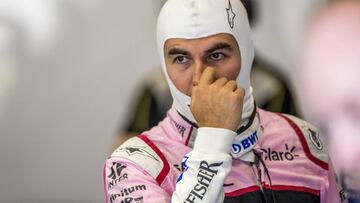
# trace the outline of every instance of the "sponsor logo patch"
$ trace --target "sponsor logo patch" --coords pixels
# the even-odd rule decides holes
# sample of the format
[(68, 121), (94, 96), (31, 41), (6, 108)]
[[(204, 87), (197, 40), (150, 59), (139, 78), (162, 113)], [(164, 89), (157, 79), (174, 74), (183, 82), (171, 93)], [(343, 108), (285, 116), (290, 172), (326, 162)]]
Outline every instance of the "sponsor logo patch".
[(214, 176), (217, 175), (218, 169), (218, 167), (222, 165), (224, 163), (222, 162), (209, 164), (209, 163), (205, 161), (201, 161), (199, 167), (199, 171), (197, 175), (197, 182), (185, 200), (184, 203), (194, 203), (198, 199), (202, 200), (205, 195), (210, 184)]
[(299, 156), (298, 154), (293, 154), (296, 148), (294, 145), (291, 149), (288, 145), (289, 144), (285, 144), (285, 148), (284, 151), (279, 151), (273, 150), (270, 148), (264, 149), (260, 149), (264, 152), (265, 160), (274, 161), (293, 161), (296, 157), (300, 157)]
[(183, 172), (184, 171), (184, 167), (183, 169), (182, 164), (175, 164), (173, 165), (178, 171)]
[(243, 150), (245, 150), (252, 146), (256, 144), (258, 140), (257, 131), (254, 132), (254, 133), (242, 140), (238, 143), (234, 144), (232, 144), (232, 151), (234, 154), (238, 154), (239, 153)]
[(319, 137), (319, 132), (313, 130), (309, 128), (308, 129), (310, 139), (315, 147), (319, 150), (322, 150), (323, 146), (321, 141)]
[(144, 203), (143, 198), (144, 197), (139, 197), (135, 198), (131, 197), (128, 197), (126, 198), (120, 201), (122, 202), (119, 203)]
[(157, 161), (159, 161), (158, 159), (145, 149), (147, 149), (147, 147), (145, 146), (129, 146), (127, 147), (118, 149), (118, 151), (125, 151), (129, 156), (138, 155), (144, 156), (148, 157)]
[(226, 8), (227, 13), (228, 17), (228, 22), (230, 27), (233, 28), (234, 26), (234, 20), (236, 15), (233, 10), (231, 3), (231, 1), (229, 0), (228, 3), (229, 3), (228, 8)]
[(184, 156), (181, 166), (181, 169), (177, 164), (176, 163), (175, 168), (176, 166), (177, 165), (179, 167), (177, 169), (182, 172), (179, 176), (177, 180), (177, 182), (181, 181), (183, 177), (183, 172), (185, 172), (188, 168), (187, 162), (189, 158), (188, 156)]
[[(120, 190), (121, 191), (117, 194), (112, 194), (110, 197), (110, 202), (112, 203), (118, 198), (127, 196), (134, 192), (139, 191), (146, 190), (146, 186), (144, 185), (136, 185), (138, 186), (134, 186)], [(128, 203), (130, 200), (130, 202), (134, 200), (134, 198), (130, 197), (129, 198), (125, 198), (123, 201), (127, 203), (125, 200), (128, 200)], [(142, 197), (139, 197), (139, 201), (143, 199)]]
[(185, 134), (186, 128), (185, 127), (175, 122), (175, 126), (179, 134), (183, 137), (184, 137), (184, 132)]
[(118, 183), (123, 180), (128, 179), (128, 175), (127, 173), (123, 173), (123, 171), (127, 166), (124, 164), (113, 162), (113, 164), (111, 168), (111, 172), (107, 177), (111, 179), (113, 179), (109, 182), (108, 186), (108, 190), (112, 189), (112, 187)]
[(346, 195), (344, 190), (341, 190), (339, 193), (340, 198), (341, 202), (345, 201), (346, 199)]

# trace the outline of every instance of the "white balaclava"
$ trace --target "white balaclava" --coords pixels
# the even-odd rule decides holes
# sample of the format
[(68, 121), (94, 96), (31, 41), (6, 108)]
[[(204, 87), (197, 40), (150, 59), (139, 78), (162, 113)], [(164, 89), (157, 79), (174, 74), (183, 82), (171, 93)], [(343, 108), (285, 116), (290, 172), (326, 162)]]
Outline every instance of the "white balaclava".
[(247, 14), (245, 9), (239, 0), (168, 0), (163, 7), (159, 14), (157, 28), (157, 40), (158, 50), (161, 60), (162, 67), (166, 77), (174, 102), (175, 109), (193, 123), (197, 123), (190, 109), (191, 98), (177, 89), (169, 77), (167, 73), (164, 56), (164, 47), (166, 40), (174, 38), (193, 39), (206, 37), (221, 33), (226, 33), (232, 35), (236, 40), (241, 53), (241, 70), (236, 80), (237, 85), (243, 87), (245, 91), (242, 116), (242, 124), (245, 124), (247, 120), (251, 115), (254, 109), (254, 103), (252, 93), (252, 89), (250, 85), (250, 73), (254, 56), (254, 49), (251, 37), (251, 31), (248, 20)]

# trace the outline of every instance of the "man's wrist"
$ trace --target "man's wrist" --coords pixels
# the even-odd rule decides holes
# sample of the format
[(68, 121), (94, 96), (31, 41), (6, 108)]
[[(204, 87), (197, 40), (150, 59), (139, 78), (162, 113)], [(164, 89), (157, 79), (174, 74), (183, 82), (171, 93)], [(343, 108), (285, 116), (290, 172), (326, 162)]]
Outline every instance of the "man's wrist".
[(220, 152), (225, 153), (230, 153), (231, 149), (231, 145), (236, 135), (237, 134), (233, 131), (226, 129), (222, 128), (204, 127), (200, 127), (198, 130), (196, 139), (194, 145), (194, 149), (198, 151), (208, 152), (212, 153), (216, 153)]

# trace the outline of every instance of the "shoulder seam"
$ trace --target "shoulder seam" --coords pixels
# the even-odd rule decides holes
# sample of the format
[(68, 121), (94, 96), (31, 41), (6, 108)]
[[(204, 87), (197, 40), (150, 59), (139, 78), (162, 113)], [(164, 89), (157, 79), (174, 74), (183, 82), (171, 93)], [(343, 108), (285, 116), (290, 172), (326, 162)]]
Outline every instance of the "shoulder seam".
[(305, 137), (303, 133), (300, 129), (296, 123), (286, 116), (280, 113), (276, 114), (278, 115), (284, 119), (293, 129), (297, 135), (300, 140), (301, 144), (303, 147), (305, 154), (309, 159), (310, 160), (317, 165), (326, 170), (329, 168), (327, 163), (317, 158), (311, 153)]
[(159, 156), (163, 163), (164, 164), (162, 169), (158, 176), (156, 178), (156, 182), (160, 185), (164, 180), (168, 173), (169, 173), (170, 169), (169, 163), (163, 154), (160, 150), (146, 135), (142, 134), (141, 134), (137, 136), (137, 137), (144, 141), (147, 145), (153, 149), (155, 153)]

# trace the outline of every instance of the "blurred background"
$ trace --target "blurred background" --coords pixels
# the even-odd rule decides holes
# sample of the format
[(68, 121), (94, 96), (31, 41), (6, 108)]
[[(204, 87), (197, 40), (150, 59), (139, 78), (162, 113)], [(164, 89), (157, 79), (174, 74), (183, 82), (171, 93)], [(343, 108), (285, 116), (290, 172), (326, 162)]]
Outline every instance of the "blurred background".
[[(25, 202), (29, 203), (62, 202), (103, 202), (102, 175), (102, 164), (112, 150), (112, 146), (119, 127), (127, 123), (135, 95), (145, 76), (150, 72), (157, 71), (160, 65), (156, 49), (155, 33), (156, 17), (161, 1), (156, 0), (0, 0), (0, 203)], [(277, 0), (254, 0), (255, 15), (253, 27), (255, 45), (257, 53), (283, 75), (288, 86), (293, 92), (294, 69), (296, 65), (296, 57), (300, 50), (302, 36), (311, 18), (327, 0), (303, 0), (299, 1)]]

